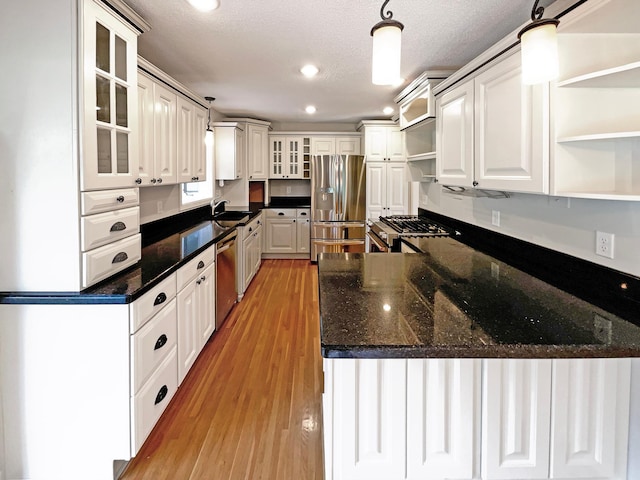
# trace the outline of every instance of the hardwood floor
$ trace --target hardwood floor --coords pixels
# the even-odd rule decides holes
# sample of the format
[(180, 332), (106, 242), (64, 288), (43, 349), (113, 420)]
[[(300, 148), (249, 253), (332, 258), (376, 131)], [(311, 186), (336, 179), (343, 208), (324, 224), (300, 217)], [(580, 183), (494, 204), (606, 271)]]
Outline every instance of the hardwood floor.
[(265, 260), (241, 302), (235, 306), (220, 330), (213, 335), (138, 455), (131, 462), (120, 480), (164, 479), (179, 480), (257, 480), (319, 480), (323, 479), (321, 402), (322, 386), (322, 363), (320, 353), (317, 278), (316, 266), (305, 260)]

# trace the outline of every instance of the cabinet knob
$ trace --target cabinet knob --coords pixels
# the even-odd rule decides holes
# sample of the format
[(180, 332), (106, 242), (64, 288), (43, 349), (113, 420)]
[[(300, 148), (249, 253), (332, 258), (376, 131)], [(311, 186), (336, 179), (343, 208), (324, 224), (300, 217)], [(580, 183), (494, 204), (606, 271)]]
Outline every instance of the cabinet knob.
[(205, 268), (204, 267), (205, 265), (203, 261), (201, 259), (197, 265), (197, 269)]
[(126, 252), (120, 252), (113, 257), (112, 263), (114, 264), (123, 262), (128, 259), (128, 256)]
[(154, 350), (157, 350), (161, 348), (167, 343), (168, 339), (169, 338), (165, 335), (167, 334), (162, 334), (157, 340), (154, 347)]
[(197, 285), (200, 285), (202, 282), (202, 280), (198, 279), (196, 282)]
[(433, 181), (433, 183), (438, 183), (438, 179), (436, 178), (434, 178)]
[(252, 227), (249, 227), (248, 231), (250, 234), (253, 230)]
[(136, 184), (140, 185), (142, 183), (142, 179), (141, 178), (137, 178), (135, 181)]
[(155, 405), (159, 404), (166, 396), (168, 392), (168, 387), (164, 384), (159, 391), (156, 397), (155, 401)]
[(200, 277), (200, 280), (204, 282), (206, 279), (206, 275), (205, 277), (204, 275)]
[(155, 178), (151, 178), (150, 181), (150, 183), (154, 184), (156, 183), (156, 179)]
[(125, 201), (125, 197), (121, 195), (117, 197), (116, 200), (119, 203), (123, 203)]
[(478, 182), (477, 181), (473, 181), (472, 185), (474, 186), (474, 187), (478, 185)]
[(113, 224), (110, 229), (110, 232), (113, 232), (122, 231), (126, 229), (126, 225), (124, 222), (118, 221)]
[(192, 177), (191, 179), (192, 181), (196, 181), (197, 179), (197, 177)]
[(158, 184), (162, 183), (162, 178), (158, 178), (160, 179), (157, 179), (157, 182)]
[(293, 219), (293, 223), (297, 222), (295, 221), (297, 220)]
[(158, 294), (154, 301), (154, 306), (160, 305), (166, 301), (167, 297), (166, 293), (162, 292)]

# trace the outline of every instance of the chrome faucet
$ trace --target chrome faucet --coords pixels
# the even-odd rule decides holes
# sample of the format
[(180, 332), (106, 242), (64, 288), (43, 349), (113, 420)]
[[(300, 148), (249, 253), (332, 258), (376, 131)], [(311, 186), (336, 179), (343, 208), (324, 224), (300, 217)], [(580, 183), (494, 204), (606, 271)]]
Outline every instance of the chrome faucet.
[[(212, 199), (212, 201), (210, 203), (212, 210), (212, 216), (215, 215), (217, 208), (221, 205), (222, 205), (229, 202), (227, 201), (229, 200), (223, 199), (216, 201), (216, 199)], [(221, 211), (224, 211), (224, 207), (223, 210)]]

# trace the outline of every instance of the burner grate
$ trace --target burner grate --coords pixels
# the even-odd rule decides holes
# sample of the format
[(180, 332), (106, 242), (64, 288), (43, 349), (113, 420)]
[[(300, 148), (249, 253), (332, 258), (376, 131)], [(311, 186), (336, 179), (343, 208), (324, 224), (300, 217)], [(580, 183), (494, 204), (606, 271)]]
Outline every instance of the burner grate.
[(380, 217), (380, 220), (397, 232), (402, 235), (411, 235), (415, 236), (428, 235), (448, 235), (448, 232), (441, 226), (425, 218), (411, 215), (392, 215), (394, 216)]

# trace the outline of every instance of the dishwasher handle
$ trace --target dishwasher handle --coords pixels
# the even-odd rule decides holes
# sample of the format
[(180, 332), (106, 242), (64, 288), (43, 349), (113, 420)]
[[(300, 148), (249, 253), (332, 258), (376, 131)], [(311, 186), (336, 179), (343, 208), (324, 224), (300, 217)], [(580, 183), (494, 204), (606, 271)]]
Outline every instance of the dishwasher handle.
[(222, 253), (230, 248), (235, 245), (237, 236), (237, 234), (233, 234), (233, 235), (227, 238), (220, 242), (216, 245), (216, 255), (218, 255)]

